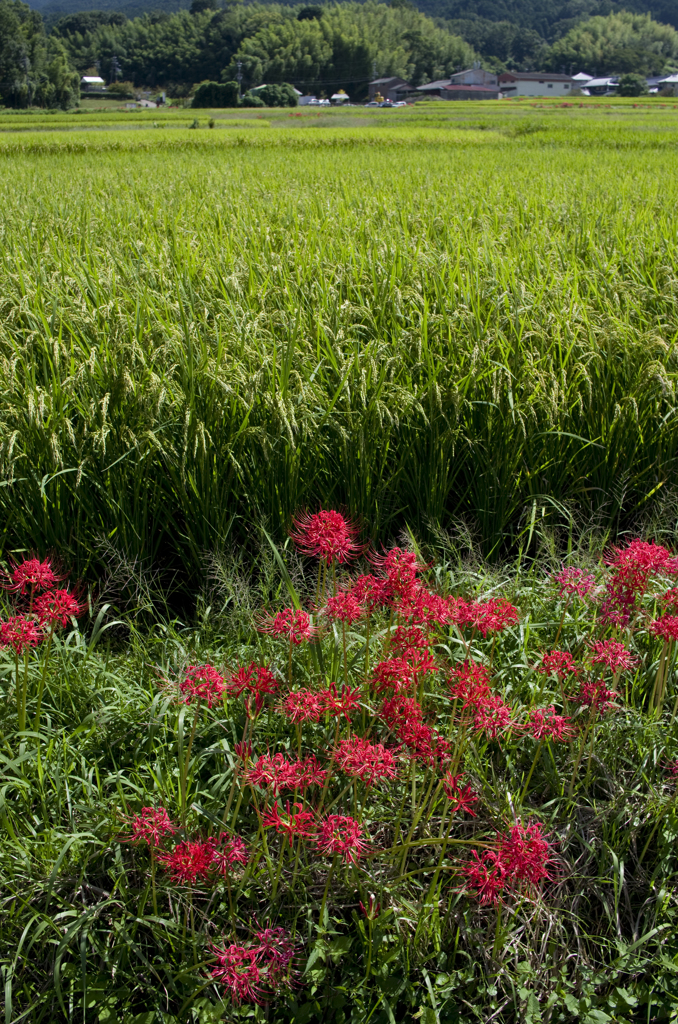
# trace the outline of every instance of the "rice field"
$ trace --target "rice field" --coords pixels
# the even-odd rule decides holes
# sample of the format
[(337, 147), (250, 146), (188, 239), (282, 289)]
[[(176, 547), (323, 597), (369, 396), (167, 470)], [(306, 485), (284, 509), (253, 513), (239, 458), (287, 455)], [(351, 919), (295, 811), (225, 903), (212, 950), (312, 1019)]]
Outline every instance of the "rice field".
[[(259, 128), (137, 128), (147, 114), (132, 114), (134, 131), (109, 126), (121, 113), (1, 117), (0, 388), (1, 511), (4, 551), (60, 549), (81, 574), (100, 563), (102, 545), (193, 578), (214, 547), (246, 538), (260, 520), (279, 536), (297, 508), (331, 503), (365, 519), (375, 540), (392, 536), (406, 524), (427, 534), (462, 518), (476, 534), (487, 556), (529, 545), (536, 525), (566, 530), (583, 517), (614, 531), (657, 508), (671, 511), (678, 425), (675, 414), (677, 106), (567, 109), (517, 104), (438, 105), (399, 111), (331, 111), (310, 128), (311, 116), (270, 110)], [(163, 123), (186, 125), (186, 111), (169, 111)]]
[[(280, 1024), (576, 1024), (669, 1024), (677, 1019), (676, 866), (678, 747), (676, 663), (678, 232), (678, 102), (429, 104), (404, 110), (217, 112), (189, 110), (47, 114), (0, 112), (0, 514), (3, 567), (0, 636), (0, 978), (5, 1024), (202, 1024), (243, 1021)], [(319, 558), (300, 510), (342, 509), (350, 523), (339, 554)]]

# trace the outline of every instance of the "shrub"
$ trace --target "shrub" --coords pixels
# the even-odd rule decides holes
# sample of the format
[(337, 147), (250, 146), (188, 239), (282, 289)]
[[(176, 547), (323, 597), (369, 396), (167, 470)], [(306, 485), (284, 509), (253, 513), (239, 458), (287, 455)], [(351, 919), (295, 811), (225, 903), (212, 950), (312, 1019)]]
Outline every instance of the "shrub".
[(287, 83), (266, 85), (250, 91), (262, 100), (264, 105), (268, 107), (293, 107), (298, 105), (298, 97), (293, 87)]
[(243, 97), (242, 104), (245, 107), (256, 107), (258, 108), (266, 106), (264, 102), (258, 95), (256, 95), (249, 92)]
[(135, 91), (133, 83), (128, 81), (113, 82), (108, 88), (107, 91), (109, 95), (121, 99), (135, 99)]
[(192, 108), (232, 108), (238, 106), (238, 84), (234, 81), (223, 83), (207, 81), (200, 84), (194, 96), (192, 103)]
[(635, 97), (649, 93), (646, 80), (642, 75), (633, 73), (627, 73), (622, 76), (619, 83), (618, 92), (619, 96)]

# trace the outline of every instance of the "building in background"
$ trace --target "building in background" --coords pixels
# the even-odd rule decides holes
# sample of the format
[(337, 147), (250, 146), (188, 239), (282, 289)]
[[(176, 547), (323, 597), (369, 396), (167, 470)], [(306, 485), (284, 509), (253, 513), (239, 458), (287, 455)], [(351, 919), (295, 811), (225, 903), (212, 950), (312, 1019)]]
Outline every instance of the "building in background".
[(104, 79), (98, 76), (83, 76), (80, 81), (80, 86), (81, 92), (101, 92), (106, 90), (106, 87)]
[(568, 97), (574, 88), (580, 88), (580, 82), (575, 80), (572, 76), (542, 72), (504, 72), (498, 76), (499, 87), (503, 95), (510, 98), (518, 96), (537, 97)]
[(448, 78), (431, 82), (418, 87), (414, 92), (421, 97), (427, 97), (449, 100), (472, 100), (495, 99), (501, 98), (501, 93), (497, 81), (497, 76), (484, 70), (476, 63), (473, 67), (453, 74)]
[(368, 92), (368, 101), (373, 102), (377, 96), (381, 96), (385, 100), (390, 100), (394, 103), (405, 99), (414, 91), (411, 85), (403, 79), (395, 76), (376, 79), (369, 83)]

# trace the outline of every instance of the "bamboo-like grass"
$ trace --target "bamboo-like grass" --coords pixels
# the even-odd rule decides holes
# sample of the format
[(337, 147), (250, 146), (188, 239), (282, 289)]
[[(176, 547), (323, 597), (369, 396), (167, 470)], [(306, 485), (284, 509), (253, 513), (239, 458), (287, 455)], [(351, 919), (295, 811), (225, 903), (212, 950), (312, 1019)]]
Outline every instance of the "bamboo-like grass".
[[(240, 147), (134, 153), (133, 141), (151, 132), (117, 132), (130, 151), (5, 158), (0, 194), (0, 446), (2, 473), (0, 508), (4, 551), (56, 549), (83, 573), (111, 542), (128, 555), (198, 574), (206, 551), (247, 536), (252, 521), (264, 519), (279, 536), (299, 506), (343, 505), (383, 539), (407, 523), (423, 532), (461, 516), (476, 523), (486, 555), (531, 537), (536, 520), (561, 521), (578, 507), (613, 529), (671, 489), (676, 454), (675, 363), (677, 277), (676, 182), (661, 131), (643, 154), (593, 144), (597, 122), (572, 121), (566, 131), (589, 141), (588, 148), (536, 144), (533, 135), (459, 129), (444, 144), (428, 142), (435, 129), (381, 130), (366, 128), (359, 145), (360, 129), (318, 129), (259, 129)], [(262, 148), (250, 140), (295, 137), (294, 148)], [(228, 134), (204, 131), (185, 135), (217, 141)]]

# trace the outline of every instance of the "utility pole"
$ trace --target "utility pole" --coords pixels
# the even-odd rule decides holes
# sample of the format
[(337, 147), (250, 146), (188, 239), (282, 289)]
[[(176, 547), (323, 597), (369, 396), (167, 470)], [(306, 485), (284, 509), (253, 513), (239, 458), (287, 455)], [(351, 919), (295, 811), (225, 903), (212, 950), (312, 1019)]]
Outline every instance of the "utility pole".
[(238, 96), (239, 100), (242, 99), (242, 94), (241, 83), (243, 78), (242, 71), (242, 61), (237, 61), (237, 69), (236, 80), (238, 84)]

